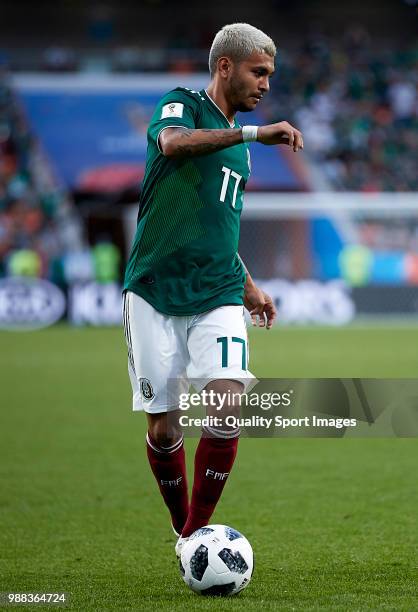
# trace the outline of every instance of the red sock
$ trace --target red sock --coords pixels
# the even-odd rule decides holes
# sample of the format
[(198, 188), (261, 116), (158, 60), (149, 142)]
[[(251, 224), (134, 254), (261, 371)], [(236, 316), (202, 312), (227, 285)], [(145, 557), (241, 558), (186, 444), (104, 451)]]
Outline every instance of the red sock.
[(183, 438), (170, 448), (160, 448), (156, 442), (147, 433), (147, 453), (150, 465), (153, 472), (166, 505), (171, 515), (172, 523), (176, 531), (180, 534), (187, 519), (189, 508), (187, 479)]
[(188, 518), (182, 532), (182, 537), (188, 537), (197, 529), (207, 524), (214, 511), (234, 462), (237, 451), (238, 437), (232, 438), (201, 437), (196, 451), (193, 490)]

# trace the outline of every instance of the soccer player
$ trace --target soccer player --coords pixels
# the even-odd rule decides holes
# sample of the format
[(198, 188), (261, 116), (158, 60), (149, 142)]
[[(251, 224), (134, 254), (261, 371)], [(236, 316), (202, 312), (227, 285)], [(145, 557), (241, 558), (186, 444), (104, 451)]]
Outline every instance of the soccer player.
[[(146, 169), (141, 196), (136, 235), (127, 267), (124, 286), (124, 323), (128, 349), (128, 368), (133, 391), (133, 410), (145, 410), (148, 423), (146, 442), (149, 462), (171, 516), (173, 530), (179, 537), (176, 546), (176, 554), (195, 530), (207, 524), (220, 497), (236, 456), (239, 430), (232, 427), (208, 427), (203, 431), (195, 455), (193, 489), (189, 504), (182, 431), (173, 415), (179, 413), (178, 398), (180, 392), (187, 392), (191, 380), (198, 391), (239, 394), (253, 377), (248, 368), (248, 345), (243, 306), (249, 310), (253, 323), (270, 329), (276, 316), (276, 310), (271, 298), (256, 286), (238, 254), (239, 229), (244, 189), (250, 174), (249, 142), (256, 141), (266, 145), (284, 144), (296, 151), (304, 147), (301, 133), (287, 122), (261, 126), (240, 126), (235, 117), (237, 111), (248, 112), (254, 110), (269, 89), (269, 80), (274, 71), (275, 46), (271, 38), (251, 25), (236, 23), (224, 27), (216, 34), (209, 54), (210, 82), (207, 88), (197, 91), (179, 87), (166, 94), (158, 104), (149, 125)], [(232, 402), (223, 409), (232, 412), (237, 409)]]

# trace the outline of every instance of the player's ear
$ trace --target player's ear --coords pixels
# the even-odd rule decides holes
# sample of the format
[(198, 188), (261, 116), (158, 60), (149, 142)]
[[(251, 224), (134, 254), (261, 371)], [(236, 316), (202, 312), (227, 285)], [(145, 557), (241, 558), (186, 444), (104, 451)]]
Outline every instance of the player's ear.
[(230, 59), (227, 57), (220, 57), (218, 60), (217, 64), (218, 68), (218, 71), (223, 78), (227, 78), (229, 75), (232, 67), (232, 63)]

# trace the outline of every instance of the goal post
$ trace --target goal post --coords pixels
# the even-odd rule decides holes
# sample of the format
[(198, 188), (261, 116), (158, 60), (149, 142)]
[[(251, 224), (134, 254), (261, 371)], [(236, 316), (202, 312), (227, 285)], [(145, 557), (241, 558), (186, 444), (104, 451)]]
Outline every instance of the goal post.
[(383, 318), (406, 317), (418, 318), (418, 197), (416, 193), (390, 193), (376, 194), (328, 193), (250, 193), (246, 196), (242, 219), (240, 253), (252, 274), (263, 288), (272, 293), (282, 313), (282, 322), (299, 323), (343, 324), (362, 316)]

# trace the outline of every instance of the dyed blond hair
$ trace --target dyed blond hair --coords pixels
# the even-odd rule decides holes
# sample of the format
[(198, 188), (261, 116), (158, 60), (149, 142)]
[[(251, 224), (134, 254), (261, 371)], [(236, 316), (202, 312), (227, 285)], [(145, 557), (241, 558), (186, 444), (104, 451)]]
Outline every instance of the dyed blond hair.
[(235, 23), (224, 26), (216, 35), (211, 46), (209, 57), (209, 70), (212, 77), (216, 73), (217, 63), (220, 57), (226, 56), (239, 63), (255, 51), (260, 53), (264, 52), (274, 58), (276, 54), (276, 47), (272, 39), (260, 30), (249, 24), (243, 23)]

